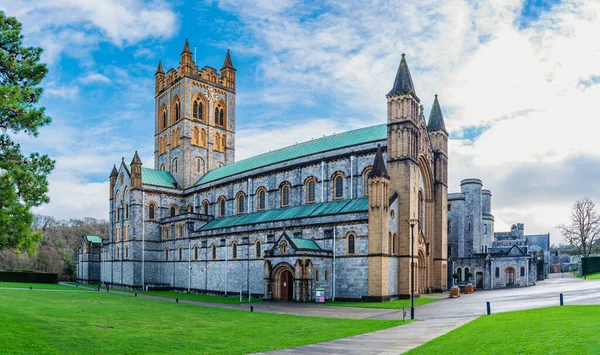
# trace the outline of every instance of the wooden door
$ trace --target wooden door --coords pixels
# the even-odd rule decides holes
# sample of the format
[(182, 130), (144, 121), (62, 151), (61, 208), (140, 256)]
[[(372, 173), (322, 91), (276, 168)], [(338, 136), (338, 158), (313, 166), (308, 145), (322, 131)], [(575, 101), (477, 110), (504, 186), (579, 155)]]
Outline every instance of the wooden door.
[(515, 270), (512, 268), (508, 268), (506, 271), (506, 285), (509, 286), (513, 286), (514, 284), (514, 276)]
[(478, 289), (482, 289), (484, 288), (483, 283), (483, 273), (481, 272), (477, 272), (476, 275), (476, 288)]
[(280, 299), (283, 300), (292, 300), (293, 298), (293, 280), (292, 275), (289, 271), (285, 271), (282, 273), (281, 280), (281, 295)]

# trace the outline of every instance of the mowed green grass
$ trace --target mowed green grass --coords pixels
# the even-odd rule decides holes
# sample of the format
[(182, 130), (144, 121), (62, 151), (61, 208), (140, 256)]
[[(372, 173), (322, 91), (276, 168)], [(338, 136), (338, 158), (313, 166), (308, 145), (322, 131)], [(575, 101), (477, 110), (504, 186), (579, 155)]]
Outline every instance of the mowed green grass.
[(199, 306), (126, 296), (103, 292), (70, 292), (14, 290), (0, 288), (0, 323), (2, 327), (0, 334), (1, 353), (14, 354), (228, 354), (240, 354), (294, 347), (370, 332), (404, 324), (402, 321), (339, 319), (295, 316), (242, 311)]
[[(600, 273), (592, 273), (594, 274), (589, 274), (585, 276), (585, 279), (588, 280), (595, 280), (600, 279)], [(584, 279), (584, 276), (581, 276), (578, 278), (583, 279)], [(577, 276), (577, 274), (575, 271), (575, 276)]]
[[(405, 302), (406, 303), (406, 308), (410, 310), (411, 304), (411, 300), (395, 300), (397, 301), (381, 302), (347, 302), (341, 301), (327, 302), (326, 304), (330, 306), (352, 307), (365, 308), (392, 309), (402, 309)], [(439, 300), (436, 298), (427, 298), (421, 297), (414, 299), (414, 305), (417, 306), (433, 302)]]
[(48, 284), (28, 283), (6, 282), (0, 282), (0, 288), (10, 288), (29, 289), (31, 285), (34, 290), (85, 290), (87, 289), (67, 286), (56, 284)]
[[(247, 296), (242, 298), (242, 302), (240, 302), (239, 294), (236, 296), (230, 297), (214, 295), (197, 294), (180, 292), (164, 291), (141, 291), (118, 289), (111, 289), (110, 290), (123, 292), (143, 294), (148, 295), (169, 298), (178, 298), (182, 300), (189, 300), (214, 303), (233, 304), (248, 303), (248, 299)], [(262, 299), (253, 298), (250, 302), (261, 302)], [(100, 288), (105, 291), (107, 289), (104, 287)]]
[(600, 327), (600, 306), (578, 306), (574, 305), (495, 314), (478, 318), (466, 324), (461, 327), (412, 350), (408, 354), (414, 355), (421, 354), (555, 354), (600, 354), (600, 337), (597, 332)]

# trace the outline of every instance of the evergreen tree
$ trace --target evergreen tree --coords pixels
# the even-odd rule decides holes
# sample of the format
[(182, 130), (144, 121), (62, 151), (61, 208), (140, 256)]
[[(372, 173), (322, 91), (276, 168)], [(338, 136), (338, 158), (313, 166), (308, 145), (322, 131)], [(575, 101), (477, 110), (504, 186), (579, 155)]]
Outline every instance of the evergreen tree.
[(39, 86), (47, 71), (46, 65), (39, 63), (42, 48), (24, 47), (22, 43), (21, 24), (16, 18), (7, 16), (0, 10), (0, 249), (13, 248), (17, 251), (35, 252), (37, 244), (41, 237), (41, 233), (33, 231), (31, 227), (34, 219), (30, 209), (50, 201), (47, 195), (48, 187), (47, 177), (54, 167), (54, 162), (48, 156), (35, 153), (25, 156), (21, 152), (20, 145), (13, 140), (19, 134), (37, 137), (39, 127), (50, 124), (50, 118), (45, 115), (44, 108), (35, 106), (44, 90)]

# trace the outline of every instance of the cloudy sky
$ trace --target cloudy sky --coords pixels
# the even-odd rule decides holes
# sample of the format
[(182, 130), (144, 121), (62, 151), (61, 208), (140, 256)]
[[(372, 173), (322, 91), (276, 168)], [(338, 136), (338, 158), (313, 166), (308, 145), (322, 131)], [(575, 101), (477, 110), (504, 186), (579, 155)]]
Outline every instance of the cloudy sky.
[(176, 67), (186, 37), (197, 50), (197, 65), (220, 68), (227, 48), (231, 49), (238, 76), (237, 159), (327, 134), (385, 122), (385, 94), (391, 87), (401, 53), (406, 54), (417, 92), (428, 113), (437, 92), (450, 134), (450, 191), (458, 191), (461, 179), (478, 176), (492, 192), (496, 231), (508, 229), (511, 223), (524, 222), (527, 233), (551, 233), (552, 242), (561, 241), (554, 225), (567, 221), (571, 203), (587, 195), (600, 204), (600, 160), (597, 135), (600, 82), (600, 1), (489, 0), (485, 1), (395, 1), (339, 0), (326, 3), (288, 0), (159, 1), (131, 0), (54, 0), (38, 1), (0, 0), (0, 9), (23, 22), (26, 44), (44, 47), (43, 59), (49, 66), (42, 103), (53, 120), (35, 141), (20, 137), (25, 150), (47, 152), (58, 164), (50, 179), (50, 202), (38, 211), (62, 218), (91, 216), (106, 219), (108, 208), (108, 173), (123, 155), (128, 162), (138, 149), (146, 166), (152, 166), (154, 72), (159, 58), (166, 68)]

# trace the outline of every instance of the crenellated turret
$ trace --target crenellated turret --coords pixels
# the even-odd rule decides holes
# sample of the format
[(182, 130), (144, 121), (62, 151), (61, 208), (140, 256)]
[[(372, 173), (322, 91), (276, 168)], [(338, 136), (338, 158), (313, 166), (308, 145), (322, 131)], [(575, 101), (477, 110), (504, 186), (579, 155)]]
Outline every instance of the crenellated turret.
[(189, 46), (188, 39), (186, 39), (183, 50), (181, 53), (181, 58), (178, 71), (179, 75), (184, 76), (189, 75), (193, 73), (195, 74), (194, 68), (194, 64), (192, 58), (192, 53)]

